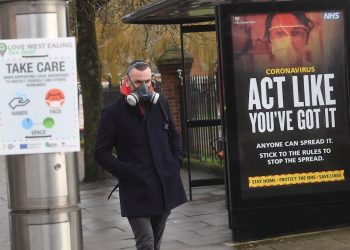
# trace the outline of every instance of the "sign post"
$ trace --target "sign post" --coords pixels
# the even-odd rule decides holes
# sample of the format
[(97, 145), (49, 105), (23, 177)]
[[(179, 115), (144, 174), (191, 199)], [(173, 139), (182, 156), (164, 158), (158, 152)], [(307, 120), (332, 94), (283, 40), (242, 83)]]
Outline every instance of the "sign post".
[(75, 47), (75, 38), (67, 38), (67, 4), (65, 0), (36, 1), (0, 0), (0, 15), (3, 20), (0, 24), (0, 81), (1, 88), (0, 115), (0, 154), (6, 155), (6, 160), (8, 176), (8, 191), (11, 225), (11, 250), (20, 250), (70, 249), (79, 250), (83, 249), (81, 223), (81, 212), (78, 206), (79, 200), (77, 160), (76, 151), (80, 150), (78, 118), (78, 107)]

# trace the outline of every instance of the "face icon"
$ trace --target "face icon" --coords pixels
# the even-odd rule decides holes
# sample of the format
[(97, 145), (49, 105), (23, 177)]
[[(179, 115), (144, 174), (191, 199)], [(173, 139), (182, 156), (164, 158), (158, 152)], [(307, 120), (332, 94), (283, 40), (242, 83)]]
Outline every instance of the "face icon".
[(308, 39), (308, 34), (309, 30), (295, 15), (291, 14), (278, 14), (273, 17), (271, 24), (271, 28), (269, 29), (270, 35), (270, 41), (271, 51), (275, 59), (279, 64), (284, 65), (293, 66), (297, 64), (302, 62), (303, 58), (305, 55), (305, 51)]
[(59, 89), (53, 88), (55, 89), (50, 89), (46, 94), (45, 99), (48, 106), (52, 108), (59, 108), (64, 104), (65, 98), (64, 93)]

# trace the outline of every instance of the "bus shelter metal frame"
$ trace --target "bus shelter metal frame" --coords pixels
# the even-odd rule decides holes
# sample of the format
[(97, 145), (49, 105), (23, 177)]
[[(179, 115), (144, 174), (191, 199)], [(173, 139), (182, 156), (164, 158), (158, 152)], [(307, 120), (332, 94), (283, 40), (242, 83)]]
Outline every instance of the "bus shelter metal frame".
[(221, 119), (192, 120), (188, 120), (187, 99), (187, 93), (186, 88), (188, 84), (186, 80), (185, 65), (184, 39), (184, 34), (188, 33), (203, 32), (216, 32), (215, 24), (199, 25), (188, 25), (180, 24), (180, 37), (181, 43), (182, 65), (182, 72), (184, 72), (180, 81), (182, 81), (182, 84), (180, 84), (181, 108), (182, 125), (184, 132), (184, 138), (185, 140), (188, 171), (189, 193), (189, 197), (191, 201), (193, 199), (192, 188), (195, 187), (207, 186), (216, 185), (221, 185), (225, 184), (224, 179), (228, 180), (225, 173), (225, 178), (210, 178), (193, 180), (192, 177), (192, 169), (190, 156), (189, 139), (189, 129), (194, 128), (205, 127), (218, 126), (222, 125)]

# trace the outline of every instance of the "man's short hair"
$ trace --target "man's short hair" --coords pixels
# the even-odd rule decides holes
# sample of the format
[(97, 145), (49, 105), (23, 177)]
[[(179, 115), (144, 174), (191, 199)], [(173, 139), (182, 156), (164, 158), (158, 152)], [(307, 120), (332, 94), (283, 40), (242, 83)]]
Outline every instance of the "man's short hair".
[(130, 71), (135, 68), (136, 69), (140, 71), (142, 71), (148, 68), (150, 68), (149, 64), (142, 60), (135, 60), (131, 62), (128, 66), (127, 70), (127, 74), (129, 74)]
[[(303, 13), (287, 13), (293, 15), (307, 28), (307, 43), (309, 39), (309, 35), (314, 26), (314, 23)], [(268, 15), (265, 22), (265, 35), (264, 33), (265, 42), (269, 43), (271, 42), (270, 37), (270, 30), (272, 23), (273, 18), (280, 13), (274, 13)]]

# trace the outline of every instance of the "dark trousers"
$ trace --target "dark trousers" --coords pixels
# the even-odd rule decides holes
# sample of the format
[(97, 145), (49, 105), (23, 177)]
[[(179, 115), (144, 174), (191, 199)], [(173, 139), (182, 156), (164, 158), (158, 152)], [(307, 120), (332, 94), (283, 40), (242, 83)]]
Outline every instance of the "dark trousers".
[(146, 217), (128, 217), (129, 224), (130, 224), (135, 237), (136, 245), (136, 250), (160, 250), (161, 239), (164, 232), (165, 227), (167, 219), (170, 213), (167, 213), (162, 215), (157, 215)]

